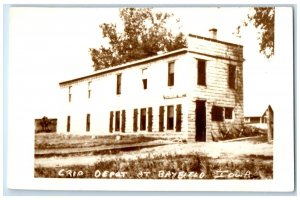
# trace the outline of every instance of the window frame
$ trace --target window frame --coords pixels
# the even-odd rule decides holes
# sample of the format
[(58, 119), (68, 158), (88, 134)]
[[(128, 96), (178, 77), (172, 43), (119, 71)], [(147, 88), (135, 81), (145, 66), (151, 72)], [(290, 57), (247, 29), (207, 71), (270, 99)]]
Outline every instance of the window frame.
[(69, 114), (67, 117), (67, 132), (70, 132), (71, 128), (71, 117)]
[(113, 133), (114, 128), (113, 124), (114, 126), (114, 112), (112, 111), (110, 111), (110, 115), (109, 126), (109, 132), (112, 133)]
[[(174, 106), (172, 105), (168, 105), (167, 108), (167, 130), (174, 130), (174, 117), (175, 119), (174, 113), (175, 115), (174, 110)], [(172, 113), (172, 117), (171, 115)]]
[(146, 128), (147, 124), (147, 109), (145, 108), (141, 108), (140, 111), (140, 131), (146, 131), (147, 127)]
[(120, 130), (120, 123), (121, 125), (120, 121), (120, 117), (121, 119), (120, 114), (121, 116), (120, 111), (116, 111), (115, 114), (115, 132), (119, 132)]
[(123, 110), (121, 112), (121, 132), (123, 132), (124, 134), (126, 127), (126, 112), (127, 111)]
[(138, 128), (138, 109), (134, 109), (133, 112), (133, 132), (137, 132)]
[(72, 91), (71, 93), (72, 86), (69, 86), (68, 89), (68, 102), (71, 102), (72, 100)]
[(86, 132), (90, 132), (90, 124), (91, 126), (90, 119), (90, 114), (88, 113), (86, 117)]
[(117, 74), (116, 78), (117, 76), (116, 80), (117, 78), (116, 83), (116, 94), (119, 95), (121, 94), (121, 90), (122, 78), (122, 74), (120, 73), (118, 74)]
[(142, 84), (143, 90), (147, 90), (148, 88), (148, 76), (147, 71), (148, 73), (148, 68), (142, 68)]
[[(207, 72), (206, 74), (207, 68), (206, 70), (207, 66), (207, 61), (202, 59), (197, 59), (197, 85), (200, 86), (206, 86), (207, 84), (207, 76), (206, 78)], [(200, 65), (200, 63), (205, 63), (202, 65)], [(200, 73), (201, 72), (203, 73)]]
[(182, 106), (181, 104), (177, 104), (176, 107), (176, 123), (175, 128), (176, 126), (176, 132), (181, 132), (182, 126)]
[(88, 99), (92, 98), (91, 97), (91, 87), (92, 81), (89, 81), (88, 84)]
[[(175, 85), (175, 61), (172, 61), (168, 62), (168, 86), (171, 87)], [(174, 70), (171, 70), (172, 69)]]
[(165, 128), (164, 125), (164, 113), (165, 111), (164, 106), (160, 106), (159, 109), (159, 132), (163, 132)]
[[(224, 107), (224, 120), (229, 121), (235, 120), (234, 119), (234, 108), (232, 107)], [(228, 118), (228, 110), (230, 113), (231, 118)]]
[(143, 86), (143, 90), (147, 90), (148, 88), (148, 86), (147, 79), (145, 78), (142, 79)]
[(233, 89), (233, 90), (236, 89), (236, 84), (237, 86), (236, 82), (237, 76), (236, 72), (237, 74), (237, 66), (235, 65), (230, 65), (232, 64), (228, 65), (228, 88)]
[(224, 120), (224, 108), (221, 106), (213, 105), (211, 109), (211, 121), (218, 122), (223, 122)]
[(153, 122), (153, 112), (152, 107), (148, 107), (148, 113), (147, 111), (148, 115), (148, 128), (147, 126), (148, 132), (152, 132)]

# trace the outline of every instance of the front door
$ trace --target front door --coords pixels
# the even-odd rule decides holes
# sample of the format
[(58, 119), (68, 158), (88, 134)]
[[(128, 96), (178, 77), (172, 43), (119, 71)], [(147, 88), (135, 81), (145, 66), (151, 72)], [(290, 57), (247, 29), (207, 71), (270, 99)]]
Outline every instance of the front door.
[(196, 118), (195, 123), (196, 134), (195, 139), (197, 141), (206, 141), (206, 102), (202, 100), (196, 100), (196, 107), (195, 114)]

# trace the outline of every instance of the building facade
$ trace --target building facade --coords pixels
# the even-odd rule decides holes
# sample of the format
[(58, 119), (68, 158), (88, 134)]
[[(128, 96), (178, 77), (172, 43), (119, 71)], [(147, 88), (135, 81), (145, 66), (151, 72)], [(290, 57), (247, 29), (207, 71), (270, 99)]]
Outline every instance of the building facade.
[(113, 67), (97, 71), (89, 75), (66, 81), (60, 83), (61, 97), (63, 104), (58, 121), (58, 132), (70, 134), (105, 135), (112, 134), (137, 134), (161, 137), (180, 138), (190, 141), (211, 141), (221, 128), (242, 125), (243, 119), (243, 46), (216, 40), (216, 30), (213, 30), (213, 38), (208, 38), (190, 34), (187, 38), (188, 48), (181, 49)]

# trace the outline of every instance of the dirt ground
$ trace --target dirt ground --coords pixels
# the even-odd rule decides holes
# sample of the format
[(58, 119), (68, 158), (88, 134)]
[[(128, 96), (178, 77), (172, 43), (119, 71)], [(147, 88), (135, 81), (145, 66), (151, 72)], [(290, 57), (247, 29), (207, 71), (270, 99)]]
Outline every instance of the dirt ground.
[(140, 150), (134, 151), (121, 152), (113, 155), (108, 154), (100, 155), (93, 155), (92, 153), (88, 155), (82, 155), (62, 157), (57, 157), (57, 156), (46, 158), (35, 158), (35, 167), (62, 167), (76, 165), (92, 165), (100, 161), (108, 160), (112, 160), (118, 158), (131, 159), (133, 160), (139, 158), (149, 157), (154, 157), (157, 155), (185, 155), (191, 153), (197, 153), (205, 155), (205, 156), (221, 160), (224, 159), (234, 159), (252, 156), (253, 157), (262, 156), (273, 157), (273, 144), (263, 143), (257, 143), (250, 141), (228, 141), (226, 142), (209, 142), (205, 143), (171, 144), (166, 145), (148, 148), (144, 148)]

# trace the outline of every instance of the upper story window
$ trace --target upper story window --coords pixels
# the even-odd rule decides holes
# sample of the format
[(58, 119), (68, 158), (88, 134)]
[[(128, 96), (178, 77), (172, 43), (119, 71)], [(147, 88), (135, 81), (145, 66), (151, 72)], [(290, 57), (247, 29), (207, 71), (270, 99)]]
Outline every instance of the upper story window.
[(143, 69), (142, 70), (142, 79), (143, 89), (146, 90), (147, 88), (147, 78), (148, 80), (147, 74), (147, 70), (148, 72), (147, 68)]
[(72, 86), (69, 86), (68, 91), (68, 101), (71, 102), (72, 93), (71, 92)]
[(236, 87), (236, 66), (232, 65), (228, 65), (228, 87), (231, 89), (235, 89)]
[(173, 61), (174, 62), (169, 62), (168, 65), (168, 86), (174, 86), (174, 66), (175, 62)]
[(204, 60), (197, 60), (197, 84), (200, 85), (204, 85), (205, 87), (206, 83), (206, 61)]
[(123, 74), (117, 74), (117, 84), (115, 85), (117, 85), (116, 89), (116, 93), (117, 95), (121, 94), (121, 75)]
[(92, 82), (90, 80), (88, 83), (88, 98), (91, 98), (91, 86)]

